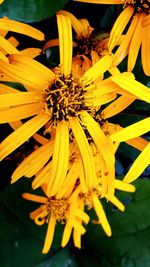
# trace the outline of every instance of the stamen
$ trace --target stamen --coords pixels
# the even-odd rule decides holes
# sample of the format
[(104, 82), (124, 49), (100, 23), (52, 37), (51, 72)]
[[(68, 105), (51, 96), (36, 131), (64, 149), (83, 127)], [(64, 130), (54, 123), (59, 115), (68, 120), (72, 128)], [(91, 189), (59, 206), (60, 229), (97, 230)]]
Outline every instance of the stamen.
[(149, 13), (150, 15), (150, 0), (125, 0), (124, 8), (126, 8), (128, 6), (133, 6), (135, 10), (135, 13), (141, 13), (143, 12), (148, 15)]
[(65, 77), (59, 74), (60, 75), (56, 75), (56, 79), (55, 80), (48, 89), (45, 90), (45, 96), (46, 100), (45, 107), (46, 112), (51, 116), (53, 122), (57, 120), (61, 121), (62, 120), (68, 120), (69, 115), (70, 116), (77, 116), (80, 111), (83, 110), (88, 109), (85, 107), (84, 94), (84, 88), (82, 84), (78, 78), (74, 78), (71, 74), (67, 77)]

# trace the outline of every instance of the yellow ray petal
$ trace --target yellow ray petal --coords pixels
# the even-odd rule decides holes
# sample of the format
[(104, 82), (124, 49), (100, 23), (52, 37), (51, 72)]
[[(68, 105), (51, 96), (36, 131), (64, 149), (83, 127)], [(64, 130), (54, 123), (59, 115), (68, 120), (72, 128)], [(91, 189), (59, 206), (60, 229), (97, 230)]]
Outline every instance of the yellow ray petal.
[(116, 133), (112, 134), (110, 137), (113, 141), (117, 141), (121, 142), (132, 139), (133, 138), (135, 138), (142, 135), (150, 130), (150, 118), (145, 118), (147, 119), (144, 119), (125, 128), (121, 130)]
[(66, 246), (71, 236), (72, 231), (72, 227), (70, 221), (71, 220), (67, 221), (67, 222), (64, 229), (63, 234), (62, 241), (61, 242), (61, 246), (64, 247)]
[(56, 217), (52, 215), (51, 215), (48, 225), (48, 227), (45, 240), (44, 245), (42, 252), (44, 254), (48, 253), (49, 249), (50, 250), (52, 243), (54, 235), (56, 223)]
[(44, 34), (40, 31), (27, 24), (23, 23), (13, 20), (11, 20), (7, 18), (0, 18), (0, 27), (2, 30), (6, 30), (10, 31), (10, 30), (14, 32), (26, 35), (41, 41), (44, 40)]
[(1, 110), (0, 111), (0, 123), (4, 123), (11, 122), (27, 118), (35, 115), (39, 113), (40, 113), (43, 108), (43, 104), (41, 103), (30, 103), (32, 104), (28, 104), (15, 107), (11, 107), (7, 109)]
[(93, 177), (96, 175), (94, 162), (89, 144), (85, 134), (77, 118), (73, 118), (73, 117), (69, 119), (70, 124), (75, 140), (78, 145), (80, 151), (83, 164), (84, 171), (85, 175), (86, 186), (90, 187), (93, 186), (93, 180), (95, 180)]
[(12, 36), (11, 37), (7, 39), (14, 47), (17, 47), (19, 45), (19, 41), (15, 38)]
[(89, 84), (87, 83), (92, 83), (95, 79), (102, 75), (106, 71), (109, 69), (112, 63), (112, 57), (109, 55), (107, 55), (103, 57), (94, 64), (90, 69), (85, 72), (85, 74), (83, 74), (82, 78), (84, 86), (85, 85)]
[(142, 22), (142, 27), (145, 27), (143, 28), (148, 27), (150, 26), (150, 15), (149, 15), (145, 16), (145, 17)]
[(19, 82), (33, 90), (42, 90), (48, 86), (48, 81), (46, 81), (42, 76), (42, 78), (38, 76), (38, 74), (33, 73), (32, 68), (28, 70), (23, 69), (25, 68), (20, 68), (20, 66), (16, 66), (5, 62), (5, 64), (4, 65), (4, 61), (0, 60), (0, 71), (2, 71), (2, 75), (0, 78), (0, 80), (5, 81), (14, 81)]
[(140, 99), (149, 103), (150, 103), (150, 92), (149, 88), (148, 88), (139, 82), (129, 77), (127, 77), (124, 75), (120, 74), (120, 75), (113, 76), (110, 78), (122, 88), (126, 91), (130, 93), (134, 96), (135, 96)]
[[(41, 186), (45, 183), (48, 185), (49, 179), (48, 179), (51, 172), (52, 163), (51, 161), (37, 173), (36, 177), (33, 181), (32, 183), (32, 187), (34, 190)], [(46, 194), (47, 196), (47, 192), (45, 192)]]
[(81, 246), (81, 235), (78, 231), (74, 229), (73, 234), (73, 239), (75, 247), (79, 248), (80, 250)]
[[(6, 94), (0, 94), (0, 108), (5, 107), (5, 108), (8, 107), (23, 105), (31, 103), (42, 102), (43, 95), (41, 94), (43, 93), (29, 92), (21, 92), (15, 93), (18, 90), (16, 90), (12, 88), (12, 92), (14, 91), (15, 92), (13, 93), (8, 93), (10, 94), (4, 93)], [(7, 88), (6, 91), (7, 93)]]
[(46, 204), (48, 199), (45, 197), (32, 194), (28, 193), (23, 193), (22, 196), (24, 199), (35, 202), (43, 204)]
[(139, 137), (131, 139), (127, 141), (126, 142), (126, 143), (136, 148), (141, 151), (145, 148), (148, 143), (148, 141), (143, 138)]
[(16, 89), (4, 84), (0, 84), (0, 94), (14, 93), (18, 93), (18, 89)]
[(146, 147), (140, 154), (134, 162), (128, 172), (124, 178), (123, 182), (130, 183), (137, 179), (142, 173), (146, 167), (150, 164), (150, 142)]
[(71, 22), (69, 18), (59, 14), (57, 16), (57, 20), (59, 36), (59, 41), (60, 57), (61, 73), (67, 76), (69, 75), (71, 71), (72, 57), (72, 35)]
[(39, 56), (42, 52), (43, 51), (39, 48), (27, 48), (22, 50), (21, 49), (20, 54), (21, 54), (27, 57), (34, 58), (37, 56)]
[(83, 112), (82, 113), (81, 120), (82, 120), (88, 131), (93, 139), (97, 149), (101, 154), (106, 164), (106, 167), (109, 174), (110, 172), (111, 176), (109, 182), (109, 186), (108, 190), (110, 195), (113, 195), (114, 191), (114, 167), (115, 159), (113, 150), (109, 142), (108, 138), (107, 138), (97, 122), (85, 111)]
[(7, 40), (2, 36), (0, 36), (0, 43), (1, 47), (5, 50), (6, 53), (11, 54), (16, 54), (20, 52)]
[(109, 118), (119, 113), (127, 107), (132, 103), (134, 102), (135, 98), (133, 97), (129, 97), (125, 95), (124, 96), (120, 96), (117, 100), (114, 101), (110, 104), (103, 110), (101, 114), (105, 119), (108, 118)]
[(12, 183), (17, 181), (17, 180), (23, 176), (30, 177), (31, 177), (39, 171), (47, 162), (51, 156), (53, 152), (54, 143), (55, 142), (51, 141), (37, 149), (26, 158), (25, 158), (21, 164), (17, 167), (12, 176)]
[(25, 123), (20, 127), (12, 133), (6, 138), (4, 140), (0, 145), (0, 160), (4, 159), (4, 158), (12, 152), (26, 141), (37, 131), (45, 124), (47, 123), (49, 119), (49, 115), (44, 113), (36, 116)]
[(115, 188), (122, 191), (129, 192), (135, 192), (136, 189), (134, 185), (128, 184), (124, 182), (126, 181), (123, 181), (115, 179)]
[(118, 198), (115, 196), (113, 196), (113, 197), (109, 199), (109, 197), (108, 199), (106, 195), (106, 199), (112, 203), (114, 205), (120, 210), (123, 212), (125, 209), (125, 207), (122, 202), (120, 202)]
[(69, 12), (64, 10), (59, 10), (61, 11), (57, 12), (57, 14), (61, 14), (65, 16), (68, 16), (70, 18), (72, 26), (78, 36), (82, 35), (83, 30), (82, 27), (81, 23), (80, 22), (74, 15)]
[(32, 73), (34, 75), (39, 76), (44, 79), (48, 81), (51, 81), (55, 76), (53, 72), (48, 68), (42, 64), (33, 59), (28, 57), (29, 56), (19, 55), (11, 55), (10, 54), (9, 59), (12, 64), (21, 68), (23, 68), (24, 71), (28, 71)]
[(134, 15), (137, 17), (138, 17), (138, 22), (134, 33), (132, 37), (129, 49), (128, 62), (128, 71), (132, 71), (135, 65), (139, 50), (141, 45), (143, 33), (143, 29), (141, 23), (141, 22), (143, 18), (143, 13)]
[(105, 212), (101, 203), (97, 196), (94, 194), (93, 193), (92, 198), (94, 209), (101, 224), (104, 230), (108, 236), (111, 236), (112, 232), (111, 234), (111, 229), (105, 213)]
[(70, 195), (71, 192), (73, 191), (75, 183), (76, 183), (78, 176), (79, 178), (80, 169), (80, 165), (78, 161), (75, 161), (68, 172), (65, 179), (64, 183), (60, 189), (56, 196), (56, 198), (60, 198), (65, 197), (65, 198)]
[(129, 51), (129, 47), (132, 37), (137, 26), (138, 21), (138, 17), (136, 16), (134, 16), (132, 20), (129, 28), (123, 40), (119, 46), (119, 47), (115, 53), (114, 52), (113, 61), (113, 66), (116, 66), (123, 61), (123, 60), (127, 55)]
[(0, 4), (4, 2), (4, 0), (0, 0)]
[(142, 64), (144, 72), (147, 76), (150, 76), (150, 37), (149, 30), (150, 32), (150, 27), (147, 27), (143, 28), (142, 44), (141, 49)]
[(133, 14), (134, 10), (135, 9), (131, 6), (129, 6), (123, 10), (119, 16), (114, 24), (114, 25), (111, 31), (109, 40), (108, 45), (110, 51), (112, 51), (115, 46), (118, 42), (119, 38), (120, 40), (121, 35), (123, 32), (125, 28)]
[(69, 154), (69, 134), (67, 122), (63, 121), (62, 121), (57, 124), (56, 135), (56, 137), (54, 146), (54, 150), (52, 162), (52, 170), (50, 174), (48, 186), (47, 191), (47, 195), (55, 195), (59, 190), (63, 184), (67, 173), (68, 168)]
[(49, 47), (59, 46), (59, 39), (51, 39), (53, 40), (49, 40), (48, 43), (47, 41), (43, 48), (43, 52), (44, 51), (49, 48), (51, 48)]
[(0, 59), (4, 61), (5, 62), (9, 62), (9, 60), (8, 59), (2, 51), (0, 51)]

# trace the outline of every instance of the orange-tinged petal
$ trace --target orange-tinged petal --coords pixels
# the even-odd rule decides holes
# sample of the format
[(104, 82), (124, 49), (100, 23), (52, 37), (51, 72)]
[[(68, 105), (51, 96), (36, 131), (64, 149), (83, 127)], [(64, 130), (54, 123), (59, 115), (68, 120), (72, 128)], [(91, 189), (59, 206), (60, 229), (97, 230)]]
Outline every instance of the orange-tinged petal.
[(48, 199), (45, 197), (32, 194), (28, 193), (23, 193), (22, 196), (24, 199), (35, 202), (43, 204), (46, 204)]
[(7, 40), (2, 36), (0, 36), (0, 46), (7, 52), (5, 53), (12, 54), (16, 54), (20, 52)]
[(142, 22), (142, 27), (149, 27), (150, 25), (150, 15), (149, 15), (145, 16), (145, 17)]
[(150, 164), (150, 142), (146, 147), (140, 154), (134, 162), (128, 172), (124, 178), (123, 182), (130, 183), (137, 179), (142, 173), (146, 167)]
[(43, 51), (39, 48), (28, 48), (21, 50), (20, 53), (21, 54), (28, 57), (32, 58), (36, 58), (35, 57), (40, 55), (42, 52)]
[(36, 132), (45, 124), (47, 123), (49, 119), (49, 115), (47, 114), (42, 113), (34, 117), (25, 123), (20, 127), (12, 133), (6, 138), (4, 140), (0, 145), (0, 160), (4, 159), (4, 158), (12, 152), (26, 141)]
[(6, 62), (10, 62), (9, 61), (8, 59), (2, 51), (0, 51), (0, 59)]
[(148, 27), (143, 28), (142, 42), (141, 51), (142, 64), (144, 72), (147, 76), (150, 76), (150, 33), (149, 35), (150, 30), (150, 26)]
[(51, 39), (53, 40), (49, 40), (48, 43), (47, 41), (43, 48), (44, 51), (49, 48), (51, 47), (58, 46), (59, 46), (59, 39)]
[(18, 89), (13, 88), (7, 85), (1, 83), (0, 86), (0, 94), (14, 93), (18, 93)]
[(23, 23), (13, 20), (11, 20), (7, 18), (0, 18), (0, 27), (2, 30), (6, 30), (10, 31), (10, 30), (14, 32), (26, 35), (41, 41), (44, 40), (44, 34), (40, 31), (27, 24)]

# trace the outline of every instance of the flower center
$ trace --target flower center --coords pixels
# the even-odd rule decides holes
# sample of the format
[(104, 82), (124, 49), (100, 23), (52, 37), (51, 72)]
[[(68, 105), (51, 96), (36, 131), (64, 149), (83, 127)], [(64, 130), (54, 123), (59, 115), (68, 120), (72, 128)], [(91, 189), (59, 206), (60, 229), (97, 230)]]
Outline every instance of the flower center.
[(47, 204), (42, 205), (40, 208), (40, 212), (34, 219), (36, 224), (38, 225), (42, 225), (46, 222), (48, 223), (50, 216), (54, 216), (56, 218), (57, 222), (64, 223), (67, 217), (67, 215), (69, 208), (69, 204), (67, 200), (65, 199), (59, 199), (49, 198)]
[(57, 221), (63, 223), (66, 219), (67, 213), (69, 208), (69, 204), (67, 200), (65, 199), (49, 199), (49, 201), (47, 207), (51, 215), (55, 216)]
[(68, 120), (68, 117), (73, 116), (77, 116), (80, 111), (86, 109), (84, 101), (84, 88), (82, 84), (78, 78), (74, 78), (71, 74), (67, 77), (62, 76), (64, 75), (56, 75), (56, 77), (55, 81), (51, 84), (50, 88), (46, 89), (46, 97), (45, 110), (51, 115), (52, 119), (53, 122), (57, 120), (61, 121), (62, 120)]
[(124, 8), (128, 6), (133, 6), (135, 10), (135, 13), (139, 13), (143, 12), (147, 14), (147, 15), (150, 14), (150, 0), (125, 0), (125, 3)]
[(76, 39), (77, 47), (77, 54), (80, 55), (84, 54), (85, 55), (91, 59), (90, 53), (91, 55), (91, 50), (94, 50), (94, 52), (98, 43), (98, 40), (95, 39), (91, 37), (87, 38), (83, 37), (84, 38), (78, 38)]

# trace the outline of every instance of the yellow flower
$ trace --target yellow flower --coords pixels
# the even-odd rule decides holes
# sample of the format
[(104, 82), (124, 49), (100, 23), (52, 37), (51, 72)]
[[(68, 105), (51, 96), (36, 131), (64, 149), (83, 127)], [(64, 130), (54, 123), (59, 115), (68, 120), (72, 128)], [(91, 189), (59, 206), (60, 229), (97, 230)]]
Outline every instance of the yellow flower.
[[(84, 72), (94, 64), (96, 63), (98, 59), (105, 55), (110, 54), (110, 52), (108, 52), (108, 34), (101, 34), (98, 39), (92, 34), (94, 29), (95, 28), (92, 28), (87, 19), (77, 19), (74, 15), (69, 12), (64, 10), (60, 10), (57, 14), (61, 14), (70, 18), (72, 26), (76, 34), (73, 45), (75, 46), (73, 61), (73, 67), (72, 71), (77, 72), (74, 74), (78, 75)], [(59, 40), (57, 39), (53, 39), (51, 40), (50, 40), (45, 44), (43, 49), (45, 50), (48, 48), (59, 45)]]
[[(18, 55), (12, 55), (10, 58), (11, 64), (5, 63), (1, 61), (1, 66), (4, 74), (10, 76), (23, 84), (27, 87), (28, 92), (20, 92), (16, 93), (16, 89), (11, 93), (1, 95), (1, 123), (15, 121), (33, 116), (35, 116), (22, 125), (1, 143), (0, 147), (1, 149), (0, 154), (1, 160), (26, 141), (49, 121), (50, 123), (50, 131), (53, 126), (56, 132), (53, 147), (53, 157), (51, 169), (49, 176), (49, 193), (54, 194), (58, 191), (64, 181), (68, 169), (69, 151), (69, 134), (70, 130), (79, 148), (82, 158), (85, 171), (85, 180), (89, 181), (96, 175), (94, 165), (87, 138), (82, 125), (81, 115), (83, 110), (90, 110), (92, 105), (92, 111), (97, 105), (113, 100), (116, 94), (107, 97), (107, 94), (102, 94), (95, 106), (94, 102), (95, 100), (90, 93), (86, 100), (86, 92), (95, 87), (92, 83), (99, 74), (99, 72), (103, 73), (111, 65), (111, 57), (107, 56), (100, 61), (83, 76), (81, 81), (71, 76), (72, 44), (72, 36), (70, 19), (61, 15), (57, 16), (60, 39), (60, 68), (56, 74), (41, 64), (29, 58)], [(92, 132), (93, 123), (97, 124), (91, 117), (92, 125), (89, 127)], [(97, 126), (96, 135), (102, 130)], [(49, 152), (49, 157), (52, 157)], [(3, 120), (3, 114), (5, 117)]]
[[(111, 236), (111, 229), (104, 210), (101, 202), (100, 198), (102, 198), (101, 193), (102, 189), (100, 184), (95, 189), (89, 190), (85, 193), (82, 193), (80, 185), (79, 186), (73, 185), (71, 189), (66, 187), (63, 196), (60, 196), (59, 193), (55, 196), (51, 197), (45, 196), (40, 196), (32, 194), (27, 193), (23, 193), (23, 198), (40, 204), (40, 207), (30, 213), (30, 218), (35, 221), (36, 224), (40, 226), (47, 222), (48, 226), (46, 236), (42, 253), (46, 253), (50, 250), (53, 240), (56, 224), (60, 223), (64, 225), (64, 229), (61, 244), (62, 248), (66, 246), (70, 238), (73, 232), (73, 239), (75, 247), (81, 248), (81, 235), (85, 234), (86, 230), (82, 224), (87, 224), (89, 221), (89, 215), (83, 209), (94, 209), (98, 219), (98, 221), (93, 221), (94, 224), (100, 224), (108, 236)], [(116, 179), (115, 182), (115, 189), (127, 192), (134, 192), (136, 188), (132, 185), (128, 184)], [(109, 198), (106, 193), (105, 197), (107, 201), (109, 201), (119, 209), (124, 212), (125, 207), (115, 195)], [(46, 190), (46, 185), (43, 185), (44, 193)]]
[[(12, 77), (13, 81), (20, 82), (27, 88), (27, 92), (17, 92), (16, 89), (6, 89), (0, 96), (0, 123), (12, 123), (19, 120), (30, 118), (5, 139), (0, 145), (0, 160), (2, 160), (40, 130), (54, 133), (52, 137), (44, 147), (42, 146), (27, 158), (20, 166), (13, 175), (12, 182), (16, 181), (23, 175), (30, 177), (40, 171), (39, 176), (43, 177), (47, 174), (48, 195), (53, 196), (59, 191), (65, 180), (68, 169), (71, 152), (71, 147), (74, 142), (77, 146), (83, 163), (85, 186), (90, 188), (95, 185), (96, 175), (95, 166), (90, 146), (91, 139), (101, 154), (106, 166), (107, 171), (114, 181), (114, 164), (115, 160), (114, 153), (112, 146), (98, 123), (93, 117), (100, 107), (116, 98), (117, 94), (121, 95), (121, 101), (122, 105), (119, 110), (123, 109), (131, 103), (137, 98), (150, 102), (150, 92), (147, 87), (143, 86), (135, 80), (133, 75), (129, 73), (115, 74), (104, 80), (97, 80), (110, 66), (112, 62), (111, 56), (107, 55), (98, 61), (80, 77), (74, 77), (71, 72), (72, 60), (72, 40), (71, 23), (68, 17), (61, 15), (57, 15), (60, 47), (60, 67), (52, 71), (43, 65), (32, 59), (21, 55), (11, 55), (9, 58), (11, 63), (0, 61), (0, 68), (6, 76)], [(28, 173), (25, 169), (32, 163), (32, 171)], [(33, 160), (37, 157), (37, 163)], [(110, 195), (113, 194), (113, 186)]]
[[(30, 218), (35, 221), (38, 226), (45, 224), (43, 223), (48, 223), (48, 226), (46, 236), (42, 253), (48, 253), (51, 247), (54, 235), (55, 229), (57, 223), (65, 224), (62, 239), (61, 245), (62, 247), (66, 246), (71, 236), (73, 231), (73, 238), (75, 247), (81, 248), (81, 237), (86, 231), (82, 224), (82, 223), (87, 224), (89, 220), (89, 216), (84, 212), (84, 203), (81, 203), (79, 196), (79, 191), (77, 187), (73, 193), (68, 196), (61, 198), (49, 197), (45, 197), (27, 193), (25, 193), (22, 195), (25, 199), (39, 203), (40, 207), (30, 213)], [(70, 200), (73, 196), (74, 201)]]
[[(149, 36), (150, 24), (150, 1), (148, 0), (145, 1), (141, 0), (86, 0), (74, 0), (76, 1), (92, 3), (107, 4), (123, 4), (124, 9), (119, 16), (116, 21), (111, 31), (110, 35), (109, 44), (108, 44), (110, 51), (112, 51), (126, 27), (128, 27), (128, 29), (121, 44), (115, 53), (113, 61), (114, 66), (117, 66), (128, 54), (128, 71), (132, 71), (135, 65), (138, 54), (141, 46), (141, 56), (143, 69), (146, 75), (150, 76), (150, 40)], [(129, 22), (129, 27), (128, 25)]]

